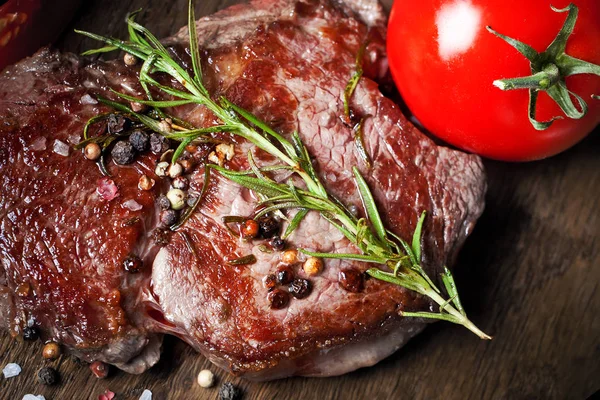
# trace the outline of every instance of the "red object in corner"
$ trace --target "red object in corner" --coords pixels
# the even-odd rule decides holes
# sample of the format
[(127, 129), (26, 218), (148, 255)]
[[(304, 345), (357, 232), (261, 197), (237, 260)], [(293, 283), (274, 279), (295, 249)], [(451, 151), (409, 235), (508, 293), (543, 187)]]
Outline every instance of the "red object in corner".
[(41, 47), (55, 40), (72, 17), (81, 0), (9, 0), (0, 6), (0, 70), (9, 65), (33, 53)]

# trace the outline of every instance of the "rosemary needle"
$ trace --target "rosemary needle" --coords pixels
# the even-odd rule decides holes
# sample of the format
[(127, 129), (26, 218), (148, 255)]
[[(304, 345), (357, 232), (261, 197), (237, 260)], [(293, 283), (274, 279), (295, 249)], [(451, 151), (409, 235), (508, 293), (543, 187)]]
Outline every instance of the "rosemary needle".
[[(375, 265), (366, 271), (374, 278), (412, 290), (430, 298), (439, 305), (439, 312), (401, 312), (406, 317), (443, 320), (462, 325), (483, 339), (492, 339), (469, 320), (461, 304), (454, 280), (449, 270), (445, 268), (441, 276), (448, 297), (446, 299), (421, 266), (421, 232), (426, 212), (421, 215), (410, 244), (385, 228), (367, 183), (355, 166), (353, 170), (356, 185), (369, 220), (358, 219), (338, 200), (330, 196), (315, 171), (308, 150), (296, 132), (289, 141), (247, 110), (241, 108), (223, 97), (214, 101), (203, 84), (200, 54), (196, 36), (193, 0), (189, 1), (188, 24), (193, 76), (172, 58), (167, 50), (153, 34), (133, 19), (138, 12), (128, 15), (129, 41), (123, 41), (82, 31), (77, 32), (108, 45), (86, 53), (100, 53), (120, 49), (144, 61), (138, 79), (149, 97), (145, 100), (115, 92), (121, 98), (154, 107), (156, 116), (165, 116), (163, 109), (186, 104), (204, 105), (221, 121), (221, 125), (208, 128), (192, 128), (182, 127), (175, 133), (162, 132), (158, 118), (133, 112), (127, 105), (100, 98), (104, 104), (128, 114), (154, 131), (181, 142), (180, 148), (213, 132), (227, 132), (242, 137), (279, 160), (282, 164), (268, 169), (288, 169), (300, 177), (306, 187), (299, 187), (292, 183), (277, 182), (271, 179), (249, 159), (252, 167), (249, 171), (232, 171), (216, 165), (208, 165), (206, 171), (215, 170), (228, 179), (257, 193), (262, 200), (263, 212), (272, 212), (287, 209), (299, 209), (284, 235), (289, 236), (309, 210), (318, 212), (359, 249), (362, 254), (316, 253), (301, 249), (303, 253), (313, 256), (361, 261)], [(152, 76), (156, 73), (165, 73), (180, 83), (181, 88), (162, 85)], [(149, 86), (173, 98), (167, 101), (154, 100), (149, 94)], [(345, 92), (345, 105), (352, 92), (354, 82)], [(175, 151), (173, 162), (181, 152)]]

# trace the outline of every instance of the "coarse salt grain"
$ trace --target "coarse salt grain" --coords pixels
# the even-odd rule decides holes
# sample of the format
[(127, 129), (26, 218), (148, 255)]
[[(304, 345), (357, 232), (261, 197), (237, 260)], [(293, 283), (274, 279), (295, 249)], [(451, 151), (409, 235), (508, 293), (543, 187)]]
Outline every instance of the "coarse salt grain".
[(69, 135), (68, 141), (73, 145), (76, 145), (80, 143), (81, 141), (81, 135), (77, 134), (71, 134), (73, 135)]
[(152, 400), (152, 393), (150, 390), (146, 389), (146, 391), (145, 389), (139, 399), (140, 400)]
[(42, 395), (25, 394), (22, 400), (46, 400), (44, 396)]
[(46, 150), (46, 146), (47, 140), (45, 137), (37, 137), (28, 147), (28, 149), (35, 151), (39, 151)]
[(69, 155), (70, 146), (65, 143), (57, 139), (55, 139), (53, 146), (53, 150), (55, 153), (65, 157)]
[(88, 94), (85, 94), (85, 95), (81, 97), (80, 102), (82, 104), (98, 104), (98, 101), (92, 97)]
[(133, 199), (131, 199), (126, 201), (121, 205), (125, 208), (131, 211), (138, 211), (142, 209), (144, 207)]
[(5, 366), (3, 370), (3, 374), (5, 378), (9, 378), (17, 376), (21, 373), (21, 368), (18, 364), (14, 363), (10, 363)]
[(96, 190), (98, 194), (103, 200), (108, 201), (112, 200), (118, 196), (118, 188), (112, 179), (106, 177), (102, 177), (97, 182), (97, 188)]

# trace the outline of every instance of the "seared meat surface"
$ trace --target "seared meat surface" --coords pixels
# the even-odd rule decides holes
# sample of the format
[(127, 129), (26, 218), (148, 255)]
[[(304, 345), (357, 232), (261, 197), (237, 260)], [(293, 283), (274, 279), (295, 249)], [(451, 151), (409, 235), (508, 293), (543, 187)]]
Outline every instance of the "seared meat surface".
[[(376, 363), (396, 350), (423, 327), (422, 321), (401, 318), (400, 310), (423, 310), (431, 307), (428, 300), (410, 291), (378, 281), (366, 280), (361, 291), (351, 293), (340, 284), (341, 271), (366, 271), (368, 264), (327, 259), (322, 274), (307, 278), (299, 264), (292, 267), (297, 277), (310, 279), (313, 289), (307, 298), (291, 300), (287, 307), (273, 311), (268, 302), (264, 278), (281, 267), (280, 253), (260, 251), (261, 240), (241, 241), (222, 224), (223, 215), (252, 216), (257, 200), (250, 191), (213, 174), (206, 197), (192, 216), (177, 233), (160, 230), (156, 197), (166, 191), (166, 182), (153, 174), (158, 157), (146, 153), (129, 166), (107, 165), (119, 196), (109, 200), (101, 194), (107, 183), (96, 165), (71, 147), (81, 139), (84, 124), (91, 117), (108, 110), (94, 100), (99, 95), (112, 98), (111, 89), (142, 97), (135, 67), (126, 67), (122, 61), (92, 62), (46, 49), (1, 73), (0, 82), (0, 324), (16, 335), (28, 324), (39, 328), (44, 336), (62, 343), (85, 360), (102, 360), (131, 372), (142, 372), (158, 360), (161, 334), (173, 334), (185, 340), (222, 368), (254, 379), (271, 379), (294, 375), (325, 376), (339, 374)], [(206, 86), (215, 98), (222, 95), (257, 115), (286, 137), (297, 131), (313, 155), (316, 168), (328, 190), (361, 213), (361, 205), (350, 168), (358, 165), (366, 177), (389, 229), (409, 240), (422, 210), (428, 211), (423, 240), (423, 264), (432, 277), (452, 261), (482, 211), (485, 182), (480, 158), (435, 145), (407, 121), (395, 104), (380, 93), (377, 85), (387, 74), (384, 50), (385, 18), (379, 5), (373, 0), (260, 0), (232, 7), (197, 22)], [(358, 252), (338, 231), (313, 211), (287, 241), (287, 248), (304, 248), (321, 252)], [(355, 67), (355, 56), (366, 41), (363, 76), (350, 103), (355, 119), (364, 118), (364, 144), (374, 164), (369, 170), (357, 152), (352, 126), (343, 117), (343, 90)], [(182, 106), (170, 112), (198, 126), (212, 126), (216, 120), (204, 107)], [(189, 175), (191, 192), (199, 192), (203, 182), (203, 165), (211, 149), (199, 146), (188, 155), (197, 166)], [(250, 144), (223, 134), (219, 138), (234, 144), (235, 156), (224, 165), (232, 169), (248, 168), (246, 157)], [(176, 57), (186, 64), (187, 28), (166, 41)], [(122, 263), (129, 256), (138, 256), (144, 264), (138, 273), (126, 272)], [(138, 189), (139, 175), (147, 174), (159, 182), (150, 192)], [(232, 266), (226, 261), (252, 253), (258, 261), (251, 265)], [(259, 165), (274, 162), (266, 154), (252, 150)]]

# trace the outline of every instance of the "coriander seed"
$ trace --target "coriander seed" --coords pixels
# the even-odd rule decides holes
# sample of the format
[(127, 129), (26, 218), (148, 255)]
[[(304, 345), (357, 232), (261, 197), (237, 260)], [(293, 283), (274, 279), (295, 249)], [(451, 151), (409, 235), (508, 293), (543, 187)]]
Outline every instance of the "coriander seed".
[(294, 264), (298, 262), (298, 255), (297, 250), (287, 250), (282, 253), (281, 257), (281, 261), (286, 264), (290, 264), (288, 265)]
[(310, 257), (304, 262), (303, 267), (303, 269), (305, 273), (309, 276), (313, 276), (321, 272), (323, 268), (323, 262), (321, 259), (314, 257)]
[(89, 143), (85, 146), (84, 150), (84, 154), (86, 158), (93, 161), (97, 160), (100, 156), (101, 154), (101, 150), (100, 146), (96, 143)]
[(42, 354), (44, 359), (50, 360), (54, 360), (58, 358), (59, 357), (61, 353), (60, 346), (55, 342), (49, 342), (44, 346)]

